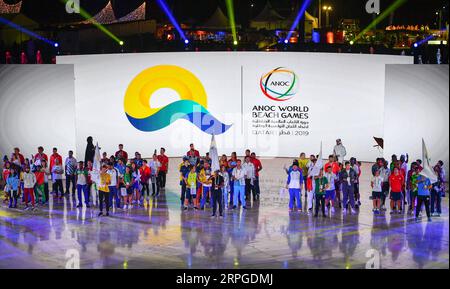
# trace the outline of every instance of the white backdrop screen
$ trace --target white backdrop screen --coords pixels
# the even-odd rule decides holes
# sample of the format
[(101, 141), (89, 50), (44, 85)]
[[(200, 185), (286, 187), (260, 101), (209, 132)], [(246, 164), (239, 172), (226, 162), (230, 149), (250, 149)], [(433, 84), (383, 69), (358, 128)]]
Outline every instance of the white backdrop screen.
[(386, 65), (385, 124), (385, 157), (390, 161), (392, 153), (399, 155), (409, 153), (411, 161), (422, 159), (422, 138), (424, 138), (433, 165), (439, 160), (443, 160), (448, 173), (449, 153), (449, 65)]
[[(331, 153), (336, 138), (341, 138), (349, 153), (363, 160), (372, 160), (380, 154), (374, 147), (373, 136), (383, 137), (384, 88), (385, 84), (385, 64), (412, 64), (412, 57), (369, 55), (298, 53), (216, 52), (210, 53), (157, 53), (75, 56), (58, 57), (57, 63), (75, 64), (76, 128), (77, 154), (84, 153), (86, 136), (92, 136), (109, 155), (117, 149), (117, 144), (123, 143), (128, 152), (140, 151), (146, 158), (163, 145), (170, 156), (182, 156), (192, 141), (202, 153), (209, 148), (211, 133), (215, 133), (219, 153), (243, 152), (248, 147), (261, 156), (276, 157), (296, 156), (302, 151), (317, 154), (322, 140), (324, 155)], [(158, 116), (140, 122), (140, 129), (131, 123), (126, 113), (126, 94), (128, 98), (128, 113), (138, 121), (153, 114)], [(200, 105), (192, 108), (198, 112), (191, 115), (186, 107), (191, 99)], [(197, 114), (206, 116), (201, 125), (194, 125)], [(212, 128), (205, 124), (224, 124)], [(225, 132), (221, 133), (225, 125), (230, 126)]]
[(75, 117), (74, 76), (73, 65), (0, 65), (0, 154), (10, 156), (14, 147), (19, 147), (26, 158), (37, 152), (37, 146), (43, 146), (49, 156), (53, 147), (57, 147), (60, 154), (67, 155), (68, 150), (75, 150)]

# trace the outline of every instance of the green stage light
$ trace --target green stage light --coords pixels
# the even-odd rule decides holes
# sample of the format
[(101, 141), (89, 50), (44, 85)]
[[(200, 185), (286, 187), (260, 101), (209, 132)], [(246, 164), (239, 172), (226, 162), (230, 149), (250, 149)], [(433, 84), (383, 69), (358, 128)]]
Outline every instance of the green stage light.
[(364, 29), (352, 40), (354, 44), (358, 40), (366, 33), (372, 29), (378, 24), (382, 21), (406, 2), (408, 1), (406, 0), (396, 0), (395, 2), (391, 4), (388, 8), (379, 15)]
[(123, 43), (125, 42), (121, 41), (120, 40), (119, 45), (123, 46), (125, 44)]
[[(97, 27), (97, 28), (108, 36), (115, 41), (120, 45), (123, 45), (123, 41), (122, 41), (105, 27), (94, 19), (93, 20), (93, 16), (91, 15), (81, 7), (79, 7), (79, 14), (84, 18), (87, 20), (91, 20), (93, 25)], [(67, 4), (68, 0), (59, 0), (65, 4)]]
[(233, 0), (226, 0), (226, 4), (229, 18), (229, 20), (232, 32), (233, 40), (233, 44), (236, 45), (238, 44), (237, 38), (236, 25), (235, 21), (234, 8)]

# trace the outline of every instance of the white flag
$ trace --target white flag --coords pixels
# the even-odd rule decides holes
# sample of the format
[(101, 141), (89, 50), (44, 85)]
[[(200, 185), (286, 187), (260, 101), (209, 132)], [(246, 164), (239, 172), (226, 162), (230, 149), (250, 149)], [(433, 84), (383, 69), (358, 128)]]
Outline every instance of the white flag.
[(431, 160), (429, 157), (428, 151), (426, 147), (424, 139), (422, 137), (422, 154), (423, 166), (423, 170), (419, 174), (429, 179), (431, 183), (434, 183), (438, 181), (438, 178), (431, 166)]
[(95, 152), (93, 164), (93, 169), (91, 173), (91, 177), (92, 181), (99, 185), (100, 181), (101, 160), (100, 148), (99, 147), (97, 142), (95, 149)]
[(209, 153), (210, 157), (212, 161), (211, 165), (211, 169), (213, 172), (217, 170), (220, 170), (219, 159), (218, 153), (217, 150), (217, 146), (215, 140), (214, 133), (212, 136), (210, 148)]
[(320, 168), (321, 170), (323, 167), (322, 149), (322, 143), (321, 141), (320, 148), (320, 152), (317, 160), (310, 172), (309, 175), (310, 176), (315, 177), (313, 176), (318, 176), (320, 172)]

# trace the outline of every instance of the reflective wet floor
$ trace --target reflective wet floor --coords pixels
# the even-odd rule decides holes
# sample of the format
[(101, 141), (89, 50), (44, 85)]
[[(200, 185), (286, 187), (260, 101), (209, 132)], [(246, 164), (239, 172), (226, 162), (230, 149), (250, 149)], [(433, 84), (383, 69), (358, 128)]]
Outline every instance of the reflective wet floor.
[(75, 265), (78, 255), (80, 268), (333, 268), (364, 268), (378, 265), (382, 268), (449, 268), (449, 241), (448, 198), (443, 198), (443, 215), (429, 223), (425, 219), (417, 224), (410, 215), (381, 215), (374, 217), (371, 208), (368, 180), (369, 165), (364, 165), (361, 188), (362, 206), (356, 215), (342, 215), (338, 208), (333, 216), (316, 218), (303, 214), (287, 212), (287, 198), (278, 192), (286, 178), (281, 166), (290, 160), (263, 160), (264, 170), (261, 179), (262, 196), (260, 203), (255, 203), (248, 211), (227, 211), (223, 219), (212, 219), (210, 210), (196, 212), (192, 211), (184, 212), (180, 209), (179, 190), (176, 172), (169, 175), (166, 191), (142, 208), (134, 208), (129, 211), (115, 210), (110, 217), (97, 217), (97, 208), (75, 208), (70, 199), (51, 201), (49, 205), (34, 212), (6, 208), (3, 203), (0, 207), (0, 268), (64, 268)]

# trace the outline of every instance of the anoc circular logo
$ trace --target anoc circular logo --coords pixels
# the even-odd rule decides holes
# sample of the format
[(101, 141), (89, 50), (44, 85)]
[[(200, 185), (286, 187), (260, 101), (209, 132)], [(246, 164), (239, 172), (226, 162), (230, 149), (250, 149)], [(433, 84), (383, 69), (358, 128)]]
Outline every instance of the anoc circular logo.
[(277, 101), (286, 101), (290, 99), (298, 92), (299, 84), (298, 77), (294, 71), (287, 69), (283, 67), (279, 67), (267, 73), (261, 77), (260, 82), (260, 86), (261, 90), (265, 96), (272, 100)]

